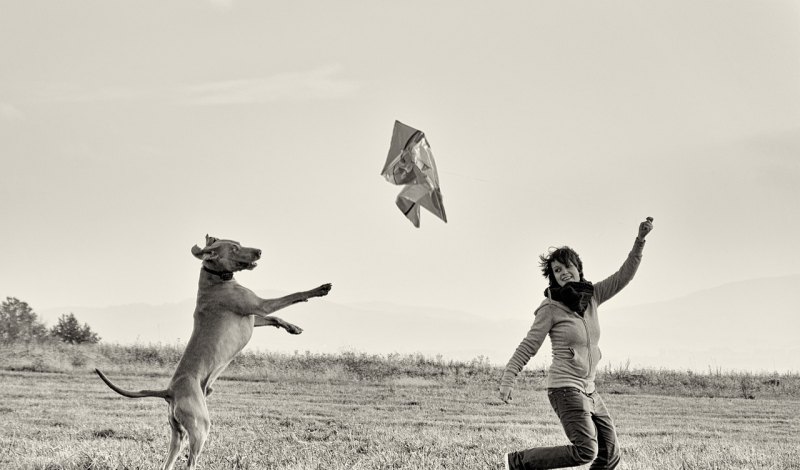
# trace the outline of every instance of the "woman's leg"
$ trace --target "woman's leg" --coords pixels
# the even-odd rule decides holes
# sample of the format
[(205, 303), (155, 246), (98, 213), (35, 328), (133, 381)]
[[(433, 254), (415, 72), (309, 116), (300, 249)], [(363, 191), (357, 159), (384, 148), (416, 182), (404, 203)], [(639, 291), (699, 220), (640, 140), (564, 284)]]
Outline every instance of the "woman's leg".
[(597, 431), (598, 449), (598, 453), (597, 457), (590, 467), (590, 470), (612, 470), (616, 468), (620, 461), (620, 453), (614, 423), (601, 397), (598, 393), (594, 393), (589, 396), (594, 402), (594, 407), (595, 411), (592, 418)]
[(592, 401), (587, 395), (576, 389), (571, 388), (549, 389), (548, 394), (551, 405), (557, 414), (571, 445), (533, 448), (509, 454), (509, 464), (511, 470), (535, 470), (578, 466), (592, 462), (598, 454), (598, 447), (597, 432), (592, 418), (594, 405)]

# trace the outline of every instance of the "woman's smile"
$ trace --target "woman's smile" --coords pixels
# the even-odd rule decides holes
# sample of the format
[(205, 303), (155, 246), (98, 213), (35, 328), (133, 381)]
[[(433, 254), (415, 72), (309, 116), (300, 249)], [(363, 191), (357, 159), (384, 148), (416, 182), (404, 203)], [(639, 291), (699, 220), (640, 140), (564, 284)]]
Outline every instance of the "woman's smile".
[(580, 274), (577, 267), (571, 263), (565, 265), (558, 261), (552, 261), (551, 266), (553, 272), (559, 285), (562, 287), (569, 282), (576, 282), (580, 281)]

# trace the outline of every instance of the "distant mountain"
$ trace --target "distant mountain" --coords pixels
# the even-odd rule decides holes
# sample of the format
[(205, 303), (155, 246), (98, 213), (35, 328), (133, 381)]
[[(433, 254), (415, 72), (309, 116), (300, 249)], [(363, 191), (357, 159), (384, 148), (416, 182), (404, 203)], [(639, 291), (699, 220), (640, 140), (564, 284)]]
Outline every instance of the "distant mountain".
[(50, 326), (55, 324), (61, 314), (73, 313), (80, 323), (88, 323), (93, 331), (97, 332), (103, 342), (132, 343), (174, 343), (178, 341), (187, 342), (192, 329), (192, 317), (195, 301), (193, 299), (175, 303), (152, 305), (143, 303), (102, 307), (68, 307), (47, 309), (37, 313)]
[(800, 306), (795, 299), (795, 293), (800, 282), (800, 275), (772, 278), (762, 278), (723, 285), (669, 301), (617, 309), (600, 309), (603, 332), (601, 343), (608, 359), (621, 363), (627, 358), (644, 365), (668, 367), (757, 370), (800, 371), (800, 341), (797, 336), (800, 329)]
[[(601, 308), (603, 364), (617, 367), (629, 361), (634, 366), (703, 370), (714, 369), (800, 371), (800, 342), (796, 339), (800, 326), (800, 308), (791, 296), (800, 280), (799, 275), (770, 279), (759, 279), (725, 285), (668, 301), (614, 309), (612, 300)], [(292, 306), (275, 314), (303, 328), (305, 332), (295, 336), (273, 328), (257, 328), (248, 348), (260, 350), (338, 353), (347, 350), (371, 353), (419, 353), (429, 356), (440, 355), (446, 359), (470, 360), (483, 355), (496, 364), (505, 364), (533, 321), (533, 310), (538, 301), (532, 301), (531, 309), (513, 320), (488, 318), (461, 311), (377, 302), (338, 304), (326, 298)], [(191, 332), (194, 304), (193, 300), (157, 306), (142, 304), (96, 308), (62, 308), (37, 313), (52, 326), (61, 313), (74, 313), (80, 322), (87, 322), (106, 342), (129, 343), (186, 343)], [(549, 364), (549, 343), (545, 342), (540, 353), (531, 361), (530, 368)], [(277, 297), (285, 294), (274, 292), (258, 292), (264, 297)]]
[[(301, 335), (291, 335), (271, 327), (256, 328), (248, 348), (262, 350), (337, 353), (347, 350), (385, 354), (396, 352), (403, 354), (421, 353), (427, 356), (441, 355), (447, 359), (470, 360), (482, 355), (502, 363), (509, 358), (530, 324), (532, 318), (497, 321), (485, 319), (473, 314), (450, 310), (375, 302), (367, 303), (340, 304), (322, 299), (313, 299), (307, 303), (298, 304), (279, 311), (276, 315), (305, 329)], [(86, 322), (99, 334), (104, 342), (117, 343), (167, 343), (186, 342), (191, 334), (194, 299), (183, 302), (156, 306), (141, 304), (95, 308), (82, 308), (78, 307), (50, 309), (38, 313), (51, 326), (61, 313), (74, 313), (80, 322)], [(258, 292), (262, 297), (273, 298), (286, 294), (271, 292)]]

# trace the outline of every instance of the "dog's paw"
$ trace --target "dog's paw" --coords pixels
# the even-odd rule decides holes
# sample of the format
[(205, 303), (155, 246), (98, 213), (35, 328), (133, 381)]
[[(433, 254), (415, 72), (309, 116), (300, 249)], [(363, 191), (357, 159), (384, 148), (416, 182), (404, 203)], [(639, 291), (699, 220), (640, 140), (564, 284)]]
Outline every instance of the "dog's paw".
[(291, 324), (286, 324), (284, 327), (288, 333), (295, 335), (301, 334), (303, 331), (303, 329), (295, 325)]
[(323, 285), (322, 285), (312, 291), (314, 296), (326, 296), (330, 291), (332, 287), (332, 284), (328, 283)]

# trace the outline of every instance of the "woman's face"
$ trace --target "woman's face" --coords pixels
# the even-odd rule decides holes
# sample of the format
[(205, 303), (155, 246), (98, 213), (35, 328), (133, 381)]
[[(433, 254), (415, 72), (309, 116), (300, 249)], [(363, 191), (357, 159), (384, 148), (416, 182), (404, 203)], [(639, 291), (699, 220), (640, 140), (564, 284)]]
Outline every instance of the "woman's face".
[(566, 265), (565, 265), (558, 261), (552, 261), (550, 265), (557, 282), (562, 287), (568, 282), (580, 282), (580, 274), (578, 268), (570, 262)]

